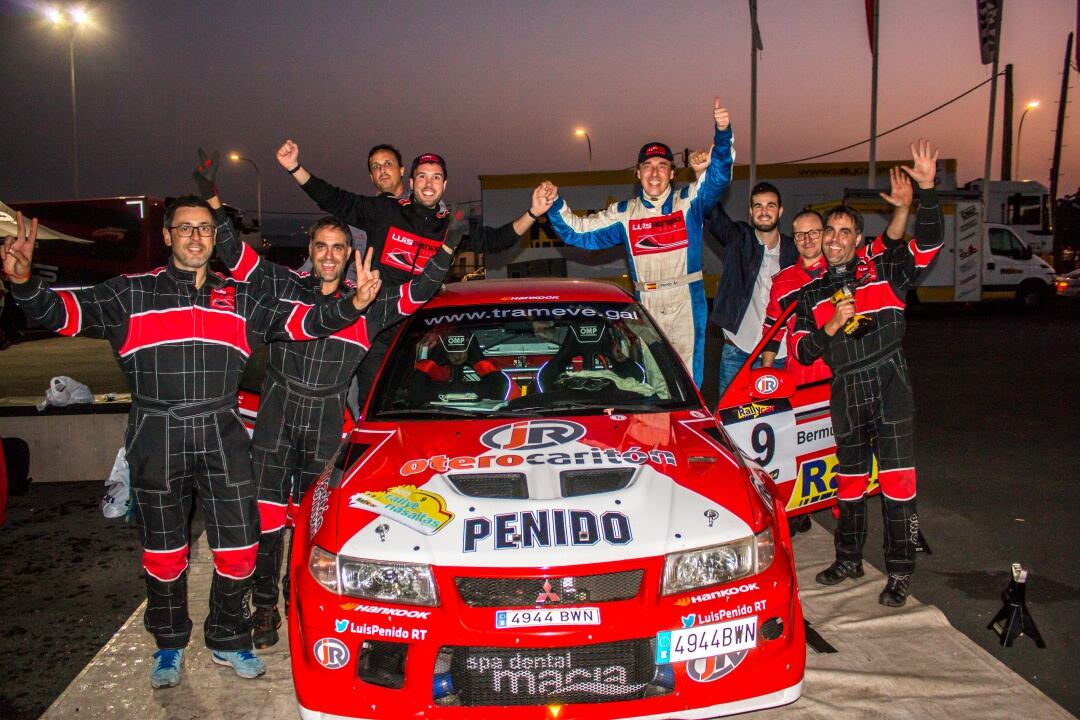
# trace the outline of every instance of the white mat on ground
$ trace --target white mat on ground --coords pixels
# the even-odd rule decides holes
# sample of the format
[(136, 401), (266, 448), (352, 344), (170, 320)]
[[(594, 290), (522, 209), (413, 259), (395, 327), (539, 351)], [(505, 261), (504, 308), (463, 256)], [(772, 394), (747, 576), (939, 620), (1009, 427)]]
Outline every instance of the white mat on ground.
[[(1019, 717), (1065, 720), (1073, 716), (948, 624), (939, 609), (911, 600), (903, 610), (886, 609), (876, 602), (885, 578), (868, 565), (865, 578), (828, 589), (814, 584), (813, 575), (831, 561), (833, 550), (831, 536), (815, 523), (811, 532), (796, 537), (796, 550), (805, 616), (838, 653), (818, 654), (809, 649), (802, 699), (790, 706), (754, 714), (754, 718), (841, 720), (847, 718), (1013, 719)], [(269, 666), (267, 675), (256, 680), (240, 680), (230, 669), (213, 664), (201, 641), (201, 617), (205, 612), (212, 565), (205, 542), (198, 543), (189, 574), (190, 608), (197, 619), (184, 664), (183, 680), (179, 688), (151, 691), (148, 676), (153, 643), (143, 628), (141, 606), (42, 717), (46, 720), (77, 718), (139, 718), (145, 720), (190, 720), (219, 717), (234, 720), (256, 720), (297, 717), (285, 633), (275, 648), (259, 652)]]

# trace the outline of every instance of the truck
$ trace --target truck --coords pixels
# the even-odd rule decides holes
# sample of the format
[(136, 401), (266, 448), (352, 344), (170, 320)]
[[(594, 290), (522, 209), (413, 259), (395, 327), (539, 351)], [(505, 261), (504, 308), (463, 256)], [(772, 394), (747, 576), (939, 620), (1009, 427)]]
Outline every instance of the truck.
[[(943, 253), (916, 293), (923, 302), (974, 302), (1005, 298), (1018, 300), (1027, 307), (1041, 306), (1053, 285), (1053, 270), (1036, 255), (1052, 251), (1052, 238), (1047, 221), (1048, 194), (1040, 184), (1029, 181), (992, 183), (990, 220), (982, 227), (979, 180), (957, 189), (955, 159), (943, 159), (938, 162), (937, 183), (939, 193), (950, 198), (946, 213), (950, 243), (980, 235), (983, 239)], [(879, 189), (865, 189), (868, 168), (865, 162), (818, 163), (758, 165), (756, 179), (770, 181), (780, 189), (786, 212), (780, 225), (790, 231), (790, 219), (802, 208), (824, 209), (849, 199), (867, 216), (867, 235), (882, 231), (892, 210), (878, 196)], [(522, 244), (501, 254), (485, 257), (487, 277), (589, 277), (609, 280), (630, 289), (631, 285), (624, 247), (596, 252), (565, 246), (546, 222), (535, 224)], [(481, 176), (484, 223), (497, 225), (515, 218), (536, 184), (547, 178), (559, 186), (560, 194), (581, 215), (633, 195), (636, 181), (633, 169), (615, 171)], [(736, 220), (746, 219), (750, 192), (747, 166), (737, 166), (723, 202), (726, 212)], [(707, 297), (713, 297), (722, 271), (722, 247), (707, 235), (702, 254)], [(887, 188), (889, 169), (911, 161), (878, 161), (876, 188)], [(690, 183), (694, 176), (688, 168), (678, 169), (676, 184)], [(981, 264), (979, 274), (970, 270)]]

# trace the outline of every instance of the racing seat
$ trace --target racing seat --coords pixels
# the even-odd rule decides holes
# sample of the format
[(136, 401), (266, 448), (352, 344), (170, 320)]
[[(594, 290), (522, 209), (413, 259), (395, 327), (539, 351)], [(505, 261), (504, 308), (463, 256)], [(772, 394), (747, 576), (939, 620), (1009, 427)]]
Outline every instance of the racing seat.
[(589, 323), (570, 327), (571, 331), (567, 333), (563, 344), (552, 359), (543, 365), (536, 376), (539, 392), (549, 392), (555, 389), (558, 378), (573, 369), (578, 370), (609, 370), (621, 378), (632, 379), (644, 383), (646, 379), (644, 368), (632, 359), (632, 346), (629, 340), (620, 330), (602, 323)]
[[(520, 388), (490, 360), (486, 359), (473, 335), (448, 334), (439, 338), (439, 342), (432, 348), (428, 358), (415, 362), (410, 394), (415, 404), (436, 401), (443, 401), (452, 397), (467, 399), (470, 394), (481, 400), (507, 400), (520, 395)], [(467, 375), (467, 367), (480, 378), (474, 381)]]

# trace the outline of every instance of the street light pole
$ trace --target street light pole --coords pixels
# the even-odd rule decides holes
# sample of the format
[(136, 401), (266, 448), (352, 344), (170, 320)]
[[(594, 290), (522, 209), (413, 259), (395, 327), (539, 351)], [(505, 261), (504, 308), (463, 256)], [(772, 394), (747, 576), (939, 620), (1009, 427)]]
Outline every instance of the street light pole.
[(592, 171), (592, 157), (591, 138), (585, 129), (580, 128), (575, 131), (576, 136), (585, 138), (587, 143), (588, 159), (588, 169)]
[(1020, 173), (1020, 163), (1021, 137), (1024, 120), (1029, 111), (1038, 107), (1040, 103), (1037, 99), (1027, 103), (1025, 109), (1020, 118), (1017, 134), (1016, 148), (1015, 157), (1014, 174), (1019, 181), (1023, 179)]
[(256, 174), (256, 184), (257, 220), (261, 237), (263, 229), (262, 221), (261, 198), (261, 173), (259, 167), (252, 159), (242, 156), (237, 153), (230, 153), (230, 159), (237, 162), (242, 161), (250, 163), (254, 169)]
[(80, 196), (78, 174), (78, 144), (75, 53), (75, 40), (79, 27), (87, 23), (90, 19), (87, 11), (84, 7), (72, 6), (62, 10), (54, 8), (48, 11), (48, 17), (54, 26), (64, 28), (68, 31), (72, 122), (72, 175), (73, 191), (75, 199)]

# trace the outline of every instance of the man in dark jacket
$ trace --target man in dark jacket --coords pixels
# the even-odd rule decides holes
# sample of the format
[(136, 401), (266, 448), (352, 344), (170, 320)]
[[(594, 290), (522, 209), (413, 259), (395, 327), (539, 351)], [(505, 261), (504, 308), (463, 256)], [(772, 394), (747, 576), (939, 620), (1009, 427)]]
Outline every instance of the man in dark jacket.
[[(721, 205), (717, 205), (706, 219), (706, 227), (725, 249), (723, 271), (710, 320), (722, 329), (724, 337), (718, 392), (722, 395), (761, 338), (761, 330), (769, 298), (772, 275), (798, 262), (799, 257), (793, 238), (779, 232), (778, 223), (783, 212), (780, 191), (768, 182), (760, 182), (751, 191), (749, 214), (750, 223), (732, 220)], [(776, 366), (782, 366), (786, 354), (782, 347)]]

